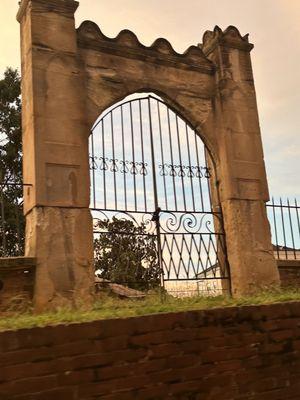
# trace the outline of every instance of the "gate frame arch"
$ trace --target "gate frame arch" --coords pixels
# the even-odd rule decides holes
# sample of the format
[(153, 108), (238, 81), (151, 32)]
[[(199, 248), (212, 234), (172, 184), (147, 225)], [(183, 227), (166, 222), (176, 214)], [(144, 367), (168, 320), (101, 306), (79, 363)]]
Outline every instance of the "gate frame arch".
[(62, 304), (90, 304), (93, 296), (93, 260), (92, 221), (89, 209), (89, 171), (88, 148), (89, 127), (106, 108), (127, 95), (150, 87), (181, 112), (198, 133), (200, 127), (202, 136), (215, 154), (219, 186), (220, 204), (223, 214), (228, 256), (231, 274), (232, 292), (234, 296), (244, 295), (260, 288), (279, 284), (279, 276), (272, 249), (269, 223), (266, 216), (265, 203), (269, 198), (250, 55), (253, 45), (232, 26), (223, 31), (218, 27), (211, 31), (206, 31), (201, 45), (191, 46), (182, 54), (178, 54), (166, 39), (158, 39), (149, 47), (142, 45), (134, 33), (124, 29), (116, 38), (107, 38), (94, 23), (86, 21), (76, 31), (74, 15), (79, 3), (73, 0), (22, 0), (17, 17), (21, 27), (22, 89), (23, 103), (23, 169), (24, 181), (32, 185), (24, 192), (24, 210), (26, 217), (26, 255), (37, 258), (35, 293), (36, 309), (54, 308)]
[(112, 107), (117, 104), (120, 103), (128, 97), (135, 94), (139, 94), (144, 93), (149, 95), (153, 94), (158, 96), (158, 98), (161, 98), (163, 103), (191, 127), (201, 139), (210, 153), (213, 162), (217, 165), (219, 161), (218, 159), (218, 155), (212, 143), (210, 142), (208, 136), (202, 133), (203, 127), (196, 123), (191, 122), (186, 115), (186, 110), (181, 106), (175, 102), (163, 93), (152, 88), (142, 88), (135, 92), (130, 92), (124, 96), (116, 99), (113, 103), (109, 105), (102, 111), (98, 115), (91, 126), (90, 134), (94, 128), (95, 123), (104, 112)]
[(200, 138), (204, 144), (209, 153), (211, 160), (214, 163), (215, 173), (217, 166), (219, 163), (218, 155), (209, 140), (207, 140), (207, 136), (201, 133), (201, 127), (196, 128), (187, 118), (185, 115), (185, 111), (181, 108), (179, 104), (176, 104), (163, 93), (147, 88), (149, 89), (142, 89), (137, 92), (132, 92), (114, 102), (101, 112), (95, 120), (93, 124), (89, 134), (91, 134), (95, 128), (99, 119), (105, 117), (107, 110), (107, 113), (118, 107), (118, 104), (122, 105), (127, 102), (122, 102), (126, 100), (126, 98), (132, 95), (144, 93), (151, 98), (151, 93), (159, 97), (157, 98), (153, 97), (162, 102), (165, 106), (171, 110), (189, 126)]
[[(101, 192), (105, 198), (100, 200), (96, 193), (96, 188), (99, 189), (101, 187), (96, 185), (96, 178), (99, 181), (95, 176), (93, 170), (99, 170), (99, 163), (95, 168), (91, 168), (91, 178), (93, 191), (91, 194), (91, 210), (96, 213), (95, 218), (96, 222), (102, 218), (97, 218), (97, 211), (106, 218), (108, 218), (105, 213), (115, 213), (118, 215), (124, 213), (124, 217), (129, 215), (135, 221), (135, 213), (145, 213), (144, 215), (156, 214), (156, 210), (160, 210), (157, 216), (158, 225), (150, 231), (160, 240), (157, 239), (157, 247), (162, 266), (162, 274), (161, 278), (163, 283), (174, 281), (172, 277), (172, 272), (176, 274), (176, 271), (172, 271), (167, 266), (166, 260), (162, 251), (166, 244), (166, 238), (163, 246), (161, 243), (161, 238), (171, 236), (175, 231), (169, 229), (164, 221), (164, 228), (159, 224), (160, 218), (160, 213), (171, 218), (181, 218), (180, 215), (188, 216), (193, 215), (196, 219), (195, 214), (201, 214), (201, 220), (206, 215), (211, 215), (213, 222), (213, 229), (203, 229), (201, 221), (197, 230), (189, 231), (185, 228), (182, 232), (184, 221), (179, 223), (176, 232), (184, 237), (184, 235), (194, 235), (201, 238), (200, 243), (203, 239), (203, 236), (210, 234), (209, 244), (204, 245), (205, 252), (208, 252), (207, 246), (210, 247), (211, 243), (214, 242), (212, 246), (214, 250), (212, 255), (207, 253), (207, 259), (205, 262), (205, 255), (198, 266), (202, 266), (208, 262), (211, 266), (207, 267), (215, 274), (216, 283), (218, 280), (218, 290), (223, 294), (230, 294), (230, 274), (227, 257), (223, 219), (221, 210), (219, 206), (220, 205), (217, 188), (213, 187), (216, 182), (216, 167), (215, 162), (209, 150), (203, 140), (201, 136), (183, 116), (175, 108), (171, 106), (161, 97), (152, 92), (145, 92), (144, 90), (140, 93), (132, 93), (108, 108), (98, 118), (91, 131), (89, 147), (91, 150), (90, 157), (94, 166), (94, 160), (97, 165), (99, 158), (103, 161), (105, 156), (106, 163), (112, 162), (111, 158), (114, 151), (113, 149), (111, 154), (104, 150), (106, 141), (104, 138), (106, 133), (103, 126), (106, 119), (110, 127), (107, 133), (112, 146), (118, 141), (117, 130), (118, 125), (114, 127), (113, 113), (119, 110), (124, 110), (124, 106), (130, 105), (130, 110), (132, 105), (139, 103), (141, 108), (142, 101), (148, 103), (149, 113), (147, 112), (149, 120), (155, 120), (155, 111), (151, 110), (151, 99), (153, 104), (157, 104), (157, 111), (160, 105), (172, 113), (175, 118), (184, 123), (186, 127), (185, 131), (186, 135), (188, 157), (191, 158), (190, 149), (190, 144), (194, 142), (194, 137), (199, 138), (198, 146), (203, 147), (202, 151), (196, 146), (197, 150), (194, 149), (196, 159), (203, 157), (204, 164), (197, 164), (208, 167), (210, 171), (209, 173), (210, 177), (207, 181), (207, 194), (202, 192), (203, 188), (202, 183), (198, 182), (200, 186), (201, 198), (201, 204), (195, 208), (195, 204), (189, 208), (184, 205), (187, 199), (183, 194), (183, 204), (170, 209), (167, 204), (168, 202), (177, 199), (174, 187), (174, 196), (167, 196), (166, 191), (163, 197), (157, 193), (157, 183), (151, 182), (153, 189), (157, 194), (157, 205), (153, 205), (151, 213), (145, 202), (145, 207), (131, 208), (126, 208), (126, 201), (119, 208), (115, 202), (115, 208), (107, 206), (106, 199), (107, 194), (111, 190), (105, 191), (108, 185), (109, 177), (103, 178), (103, 174), (108, 170), (113, 171), (108, 167), (100, 169), (102, 171), (100, 180), (103, 186)], [(190, 254), (183, 256), (179, 248), (180, 246), (176, 240), (177, 249), (180, 254), (181, 261), (185, 265), (183, 268), (187, 274), (186, 278), (181, 277), (181, 281), (190, 282), (197, 280), (197, 274), (205, 274), (205, 277), (201, 280), (206, 281), (206, 270), (198, 271), (194, 277), (189, 276), (189, 272), (190, 263), (194, 263)], [(168, 161), (158, 158), (154, 155), (148, 155), (149, 157), (145, 165), (149, 165), (153, 172), (156, 176), (156, 182), (159, 173), (157, 168), (152, 164), (160, 165), (158, 164), (166, 165), (173, 161)], [(130, 112), (130, 121), (127, 125), (131, 126), (130, 131), (132, 136), (130, 140), (133, 141), (134, 133), (137, 128), (135, 124), (135, 120)], [(98, 138), (98, 145), (102, 150), (98, 153), (94, 143), (94, 138), (99, 135), (102, 137), (100, 146)], [(145, 133), (144, 128), (141, 128), (143, 121), (140, 108), (139, 117), (139, 122), (137, 122), (138, 129)], [(181, 157), (185, 150), (184, 144), (181, 148), (181, 142), (175, 135), (174, 140), (181, 149), (180, 151)], [(169, 125), (168, 132), (168, 144), (171, 149), (171, 137), (174, 133), (172, 128)], [(121, 122), (122, 140), (123, 155), (125, 149), (123, 141), (124, 137), (123, 125)], [(163, 146), (161, 141), (159, 145), (153, 145), (158, 148), (158, 153), (161, 154)], [(159, 128), (160, 142), (164, 137), (164, 130)], [(189, 182), (192, 187), (193, 194), (196, 189), (193, 183)], [(164, 120), (159, 113), (159, 120), (162, 125)], [(186, 186), (181, 180), (183, 193), (186, 188)], [(211, 256), (213, 258), (216, 257), (215, 263), (212, 264)], [(114, 185), (113, 193), (119, 192)], [(152, 128), (150, 127), (149, 135), (152, 137)], [(124, 194), (120, 188), (120, 191), (126, 198), (126, 188)], [(134, 198), (138, 196), (133, 188)], [(179, 129), (176, 123), (176, 130), (178, 136)], [(145, 183), (144, 183), (144, 195), (146, 200)], [(135, 152), (133, 158), (137, 157), (139, 153)], [(188, 139), (187, 127), (189, 131), (190, 138)], [(201, 252), (201, 244), (197, 251)], [(193, 165), (190, 160), (187, 165)], [(111, 136), (112, 130), (113, 132), (114, 140)], [(119, 155), (117, 161), (121, 162)], [(178, 163), (174, 161), (173, 165)], [(207, 208), (203, 205), (206, 203)], [(187, 168), (182, 164), (183, 168)], [(106, 184), (103, 181), (105, 178)], [(163, 185), (166, 185), (165, 180)], [(176, 183), (173, 180), (173, 185)], [(187, 267), (185, 263), (187, 260)], [(144, 148), (141, 153), (143, 154)], [(177, 279), (180, 280), (179, 276)], [(142, 96), (137, 96), (139, 94)]]

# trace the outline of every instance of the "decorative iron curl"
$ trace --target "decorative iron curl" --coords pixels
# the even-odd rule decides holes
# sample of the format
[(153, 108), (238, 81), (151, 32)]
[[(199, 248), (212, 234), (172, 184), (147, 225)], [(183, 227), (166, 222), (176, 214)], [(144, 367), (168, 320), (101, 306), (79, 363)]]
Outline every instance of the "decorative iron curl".
[[(208, 232), (213, 233), (214, 233), (214, 231), (210, 229), (210, 227), (212, 223), (211, 219), (210, 221), (209, 219), (207, 222), (206, 220), (205, 226)], [(213, 227), (215, 225), (212, 225), (212, 229)]]
[[(109, 171), (114, 173), (119, 172), (125, 174), (129, 173), (133, 175), (137, 175), (139, 174), (145, 176), (149, 174), (147, 169), (148, 163), (144, 162), (136, 162), (125, 160), (119, 160), (115, 158), (101, 157), (93, 156), (89, 155), (90, 163), (90, 170), (94, 170)], [(99, 163), (96, 162), (98, 159)]]
[[(204, 178), (208, 179), (211, 178), (211, 173), (209, 168), (205, 166), (195, 166), (187, 165), (187, 166), (179, 164), (177, 165), (164, 163), (159, 165), (160, 173), (161, 176), (166, 176), (168, 175), (175, 178), (175, 177), (186, 178), (184, 177), (193, 178), (200, 178), (198, 179)], [(186, 170), (187, 172), (184, 171)]]
[(90, 164), (89, 169), (92, 170), (96, 170), (98, 169), (98, 165), (96, 161), (97, 157), (95, 156), (89, 156)]
[(128, 166), (127, 166), (129, 162), (127, 161), (121, 160), (120, 163), (123, 166), (120, 169), (121, 174), (122, 173), (126, 173), (125, 174), (129, 172), (129, 170)]
[(141, 167), (140, 172), (141, 175), (146, 176), (148, 173), (147, 169), (148, 163), (142, 162), (140, 164)]
[(171, 234), (173, 233), (204, 234), (223, 234), (223, 232), (215, 232), (214, 220), (215, 216), (222, 224), (222, 218), (220, 214), (214, 213), (208, 213), (204, 212), (198, 213), (179, 213), (166, 211), (162, 211), (160, 217), (160, 227), (162, 232)]
[(156, 225), (152, 218), (152, 214), (150, 213), (144, 213), (142, 217), (142, 223), (144, 224), (146, 233), (150, 234), (154, 234), (156, 229)]
[[(175, 213), (169, 212), (168, 213), (169, 217), (164, 221), (165, 220), (161, 217), (167, 214), (163, 212), (160, 216), (160, 226), (162, 230), (163, 231), (167, 233), (168, 233), (168, 231), (172, 233), (173, 232), (175, 232), (179, 229), (180, 225), (180, 221), (178, 225), (178, 219)], [(163, 224), (164, 222), (164, 226)]]
[(192, 234), (194, 229), (196, 231), (201, 228), (200, 227), (197, 229), (198, 222), (195, 214), (188, 213), (190, 214), (185, 214), (183, 219), (182, 220), (182, 225), (185, 231), (187, 232), (191, 231)]
[(104, 170), (104, 171), (108, 170), (109, 167), (107, 161), (109, 161), (107, 157), (103, 158), (105, 157), (99, 157), (98, 159), (100, 160), (100, 164), (99, 168), (100, 170)]
[[(130, 213), (126, 211), (117, 211), (113, 217), (115, 217), (117, 219), (125, 221), (130, 221), (136, 226), (138, 226), (139, 225), (137, 221), (134, 216)], [(119, 215), (123, 217), (119, 218)]]
[(131, 213), (126, 211), (100, 210), (95, 211), (101, 214), (101, 216), (95, 216), (93, 219), (94, 233), (105, 233), (105, 230), (100, 230), (102, 229), (98, 227), (100, 222), (106, 222), (113, 221), (114, 218), (118, 220), (125, 221), (131, 221), (135, 227), (140, 227), (138, 226), (144, 225), (145, 230), (144, 234), (149, 235), (156, 234), (156, 227), (155, 222), (151, 221), (152, 217), (151, 213), (136, 214), (140, 217), (136, 217)]
[(97, 215), (98, 213), (103, 215), (103, 218), (99, 217), (93, 217), (93, 225), (94, 233), (99, 233), (102, 231), (100, 230), (99, 229), (99, 222), (109, 221), (110, 218), (109, 217), (105, 212), (101, 210), (97, 210)]

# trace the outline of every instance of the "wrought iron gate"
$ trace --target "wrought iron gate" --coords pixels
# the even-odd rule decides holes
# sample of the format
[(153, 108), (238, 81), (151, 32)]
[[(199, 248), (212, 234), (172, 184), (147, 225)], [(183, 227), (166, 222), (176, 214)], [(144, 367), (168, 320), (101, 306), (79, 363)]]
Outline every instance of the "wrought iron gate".
[[(225, 241), (221, 212), (212, 209), (210, 186), (214, 185), (211, 164), (207, 159), (208, 154), (202, 141), (190, 125), (160, 99), (151, 95), (143, 97), (135, 97), (119, 104), (112, 108), (95, 123), (90, 138), (91, 200), (91, 208), (95, 223), (95, 233), (99, 272), (102, 277), (139, 288), (139, 279), (145, 283), (149, 277), (149, 287), (159, 279), (168, 291), (174, 291), (179, 295), (201, 293), (220, 294), (229, 289), (229, 278), (227, 264)], [(141, 246), (147, 249), (136, 255), (133, 248), (141, 250)], [(153, 272), (153, 268), (154, 264), (158, 268)], [(154, 241), (156, 251), (153, 255)]]

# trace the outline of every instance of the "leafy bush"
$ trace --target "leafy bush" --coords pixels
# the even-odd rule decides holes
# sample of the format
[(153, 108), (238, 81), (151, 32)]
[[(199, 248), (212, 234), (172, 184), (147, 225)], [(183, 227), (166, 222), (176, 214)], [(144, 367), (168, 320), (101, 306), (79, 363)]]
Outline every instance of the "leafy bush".
[(98, 272), (98, 276), (109, 281), (126, 285), (132, 288), (141, 290), (152, 289), (158, 286), (160, 282), (160, 269), (158, 261), (156, 243), (156, 235), (146, 234), (145, 224), (136, 225), (132, 221), (123, 219), (118, 219), (114, 217), (110, 220), (99, 221), (97, 225), (100, 231), (99, 238), (94, 239), (95, 261), (95, 267)]

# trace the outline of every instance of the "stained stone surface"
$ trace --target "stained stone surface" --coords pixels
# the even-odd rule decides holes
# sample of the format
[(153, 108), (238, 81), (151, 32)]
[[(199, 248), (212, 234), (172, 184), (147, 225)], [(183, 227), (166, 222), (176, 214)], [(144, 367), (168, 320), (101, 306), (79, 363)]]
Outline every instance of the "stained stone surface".
[(36, 268), (36, 281), (34, 297), (37, 310), (55, 308), (70, 304), (76, 306), (89, 306), (92, 300), (94, 284), (93, 249), (92, 240), (92, 219), (89, 210), (55, 207), (36, 207), (27, 215), (26, 226), (26, 256), (30, 257), (34, 255), (37, 259)]
[(238, 268), (231, 268), (232, 294), (235, 296), (252, 294), (259, 290), (277, 286), (280, 280), (277, 265), (274, 266), (274, 254), (272, 246), (269, 239), (270, 235), (270, 229), (268, 220), (266, 215), (265, 206), (263, 201), (229, 200), (222, 203), (227, 243), (231, 244), (230, 251), (228, 255), (230, 265), (238, 266)]

